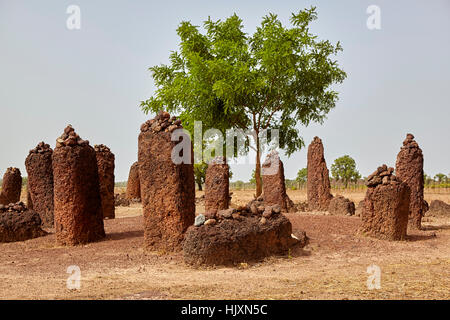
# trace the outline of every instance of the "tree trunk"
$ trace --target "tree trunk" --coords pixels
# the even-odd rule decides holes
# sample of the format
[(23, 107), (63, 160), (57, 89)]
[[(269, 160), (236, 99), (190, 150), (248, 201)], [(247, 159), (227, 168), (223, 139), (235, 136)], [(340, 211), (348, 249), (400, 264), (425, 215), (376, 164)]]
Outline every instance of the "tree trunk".
[(202, 191), (202, 183), (197, 183), (199, 191)]
[(258, 131), (256, 131), (256, 166), (255, 170), (256, 190), (256, 197), (258, 197), (260, 196), (262, 192), (261, 173), (260, 153), (260, 147)]

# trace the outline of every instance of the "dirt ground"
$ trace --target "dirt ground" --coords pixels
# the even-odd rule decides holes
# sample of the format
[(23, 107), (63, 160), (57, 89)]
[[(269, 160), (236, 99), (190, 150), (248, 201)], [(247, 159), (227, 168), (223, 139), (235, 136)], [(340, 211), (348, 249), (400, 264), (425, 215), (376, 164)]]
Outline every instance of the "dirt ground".
[[(55, 234), (22, 242), (0, 244), (0, 298), (5, 299), (450, 299), (450, 218), (424, 218), (425, 231), (410, 232), (408, 241), (392, 242), (378, 240), (356, 235), (361, 220), (357, 217), (325, 215), (321, 213), (292, 213), (287, 215), (295, 229), (305, 230), (311, 242), (303, 249), (282, 257), (271, 257), (259, 263), (242, 263), (234, 267), (201, 268), (195, 269), (184, 264), (181, 254), (144, 253), (143, 248), (142, 208), (139, 204), (116, 208), (116, 220), (105, 220), (106, 240), (78, 247), (63, 247), (55, 245)], [(66, 284), (68, 277), (67, 268), (72, 265), (79, 266), (81, 271), (81, 290), (68, 290)], [(367, 268), (372, 265), (380, 266), (381, 272), (380, 289), (369, 290), (367, 286)], [(232, 205), (244, 203), (252, 198), (253, 191), (233, 191)], [(306, 194), (301, 191), (287, 191), (294, 202), (306, 200)], [(450, 194), (426, 194), (426, 200), (440, 199), (450, 203)], [(363, 193), (349, 193), (344, 195), (357, 202), (365, 197)], [(203, 208), (198, 204), (197, 211), (202, 212)]]

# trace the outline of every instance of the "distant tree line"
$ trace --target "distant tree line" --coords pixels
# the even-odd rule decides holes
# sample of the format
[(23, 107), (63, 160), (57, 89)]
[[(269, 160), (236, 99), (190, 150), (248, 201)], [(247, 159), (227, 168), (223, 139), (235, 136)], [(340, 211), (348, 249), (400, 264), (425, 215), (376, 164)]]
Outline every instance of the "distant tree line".
[[(361, 175), (356, 168), (356, 161), (347, 155), (345, 155), (335, 160), (331, 167), (331, 174), (330, 181), (333, 188), (340, 187), (347, 188), (352, 184), (353, 186), (364, 185), (365, 177), (361, 177)], [(442, 173), (437, 173), (432, 177), (425, 173), (424, 176), (424, 184), (425, 188), (450, 188), (450, 173), (446, 175)], [(299, 170), (295, 179), (285, 179), (286, 188), (289, 189), (294, 190), (306, 187), (307, 179), (307, 169), (306, 167)], [(194, 165), (195, 180), (197, 189), (201, 191), (205, 182), (207, 165), (203, 163), (198, 165)], [(230, 182), (230, 188), (235, 190), (254, 189), (256, 185), (255, 170), (253, 170), (250, 180), (246, 182), (239, 180), (234, 182)], [(127, 187), (127, 181), (115, 182), (115, 187)], [(28, 177), (22, 177), (22, 186), (26, 188), (28, 181)], [(230, 169), (230, 181), (233, 174)], [(4, 180), (0, 179), (0, 188)]]
[(425, 187), (430, 188), (450, 188), (450, 173), (447, 175), (440, 173), (436, 174), (433, 178), (425, 173), (424, 176), (424, 183)]
[[(348, 155), (336, 158), (330, 168), (330, 181), (333, 188), (364, 187), (364, 184), (366, 177), (362, 177), (356, 167), (356, 163), (354, 159)], [(424, 173), (424, 183), (426, 188), (450, 188), (450, 173), (446, 175), (442, 173), (438, 173), (432, 177)], [(307, 178), (307, 169), (306, 167), (299, 170), (295, 179), (285, 179), (286, 187), (288, 189), (294, 190), (302, 188), (306, 188)], [(241, 181), (231, 182), (230, 187), (237, 190), (244, 189), (252, 189), (256, 187), (255, 172), (253, 169), (251, 179), (247, 182)]]

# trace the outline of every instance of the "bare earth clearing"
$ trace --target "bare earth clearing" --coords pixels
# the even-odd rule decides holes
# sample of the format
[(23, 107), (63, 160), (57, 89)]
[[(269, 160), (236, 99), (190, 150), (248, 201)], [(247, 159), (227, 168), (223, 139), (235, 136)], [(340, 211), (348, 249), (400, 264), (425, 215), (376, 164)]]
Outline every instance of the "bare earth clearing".
[[(271, 257), (259, 263), (244, 263), (233, 268), (218, 268), (196, 269), (186, 266), (183, 262), (181, 254), (165, 254), (158, 252), (143, 254), (143, 227), (142, 210), (140, 205), (116, 208), (116, 220), (105, 220), (106, 240), (82, 246), (70, 247), (56, 246), (54, 234), (23, 242), (0, 244), (0, 298), (5, 299), (450, 299), (450, 218), (426, 217), (423, 221), (428, 230), (411, 232), (408, 241), (393, 242), (377, 240), (355, 234), (361, 222), (358, 217), (332, 216), (321, 213), (297, 213), (287, 214), (295, 229), (305, 230), (311, 242), (300, 252), (292, 252), (291, 257)], [(66, 289), (67, 269), (71, 264), (81, 267), (81, 290), (70, 290)], [(367, 290), (367, 267), (374, 264), (381, 268), (381, 290)], [(251, 200), (254, 191), (233, 191), (232, 205), (242, 204)], [(287, 191), (294, 203), (306, 200), (306, 193), (302, 191)], [(450, 203), (450, 194), (426, 194), (425, 200), (438, 199)], [(357, 203), (364, 198), (364, 192), (342, 194)], [(197, 211), (202, 212), (203, 208), (197, 205)], [(197, 197), (203, 193), (197, 191)]]

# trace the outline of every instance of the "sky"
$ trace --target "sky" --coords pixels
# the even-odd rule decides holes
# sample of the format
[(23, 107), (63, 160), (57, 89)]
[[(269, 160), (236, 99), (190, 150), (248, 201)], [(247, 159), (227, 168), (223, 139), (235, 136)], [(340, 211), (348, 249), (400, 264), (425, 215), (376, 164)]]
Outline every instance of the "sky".
[[(287, 0), (229, 1), (174, 1), (40, 0), (0, 0), (0, 176), (10, 166), (18, 167), (26, 175), (24, 162), (29, 150), (42, 140), (53, 146), (67, 124), (72, 124), (80, 136), (94, 144), (107, 144), (116, 156), (116, 181), (126, 181), (130, 165), (137, 160), (137, 141), (140, 125), (151, 117), (140, 110), (140, 102), (150, 97), (155, 89), (148, 67), (168, 62), (170, 52), (178, 49), (177, 25), (187, 20), (199, 26), (210, 16), (213, 20), (224, 19), (235, 13), (243, 20), (247, 34), (253, 33), (265, 14), (276, 13), (284, 24), (288, 25), (291, 13), (313, 5), (317, 7), (318, 18), (309, 29), (320, 38), (342, 43), (343, 51), (336, 58), (347, 74), (347, 79), (335, 88), (339, 93), (339, 101), (322, 125), (316, 124), (299, 128), (307, 146), (316, 135), (323, 140), (328, 167), (338, 156), (349, 155), (354, 158), (361, 175), (367, 176), (383, 163), (393, 167), (406, 133), (412, 132), (424, 153), (426, 174), (450, 173), (449, 123), (450, 119), (450, 0), (414, 1), (378, 1), (374, 0), (314, 1)], [(294, 179), (299, 169), (306, 167), (307, 147), (288, 157), (282, 154), (286, 178)], [(80, 6), (81, 29), (69, 30), (66, 23), (70, 15), (65, 12), (70, 5)], [(370, 15), (366, 11), (370, 5), (377, 5), (380, 10), (380, 29), (369, 30), (366, 23)], [(232, 165), (233, 180), (249, 180), (254, 165)]]

